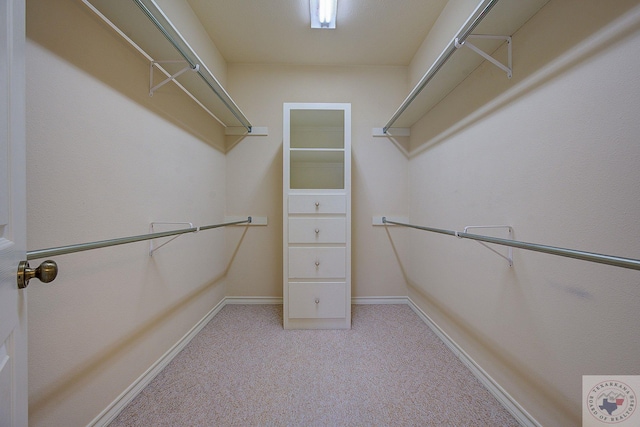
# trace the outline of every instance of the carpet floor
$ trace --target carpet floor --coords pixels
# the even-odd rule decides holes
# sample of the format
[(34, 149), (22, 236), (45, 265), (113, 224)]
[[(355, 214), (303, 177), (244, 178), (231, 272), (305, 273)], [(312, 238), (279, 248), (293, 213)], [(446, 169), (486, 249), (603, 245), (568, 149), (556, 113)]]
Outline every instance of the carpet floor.
[(353, 305), (352, 330), (282, 330), (282, 305), (229, 305), (224, 307), (178, 355), (119, 415), (109, 426), (414, 426), (518, 426), (517, 422), (415, 313), (407, 305)]

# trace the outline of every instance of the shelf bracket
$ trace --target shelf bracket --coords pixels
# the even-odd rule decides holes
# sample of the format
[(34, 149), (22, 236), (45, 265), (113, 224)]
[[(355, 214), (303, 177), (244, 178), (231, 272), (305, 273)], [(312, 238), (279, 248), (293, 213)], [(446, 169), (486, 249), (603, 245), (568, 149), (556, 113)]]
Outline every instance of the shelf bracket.
[[(464, 46), (469, 48), (499, 68), (506, 72), (508, 78), (511, 79), (512, 75), (512, 40), (511, 36), (489, 35), (469, 35), (461, 44), (456, 36), (454, 43), (455, 47), (459, 49)], [(507, 65), (505, 65), (477, 47), (470, 42), (469, 39), (485, 39), (506, 40), (508, 53)]]
[[(513, 240), (513, 227), (506, 225), (495, 225), (491, 226), (465, 226), (463, 233), (467, 234), (469, 229), (487, 229), (506, 228), (508, 231), (509, 240)], [(492, 248), (483, 242), (477, 241), (477, 242), (498, 255), (499, 256), (507, 260), (509, 267), (513, 267), (513, 252), (512, 247), (508, 247), (507, 257), (504, 255)], [(462, 237), (457, 234), (459, 232), (455, 232), (457, 237)]]
[(174, 61), (152, 61), (150, 64), (150, 89), (149, 96), (152, 97), (155, 91), (170, 81), (174, 80), (179, 76), (188, 71), (192, 71), (196, 72), (199, 71), (199, 64), (196, 64), (193, 68), (189, 65), (172, 75), (168, 77), (160, 83), (154, 86), (153, 85), (153, 66), (164, 63), (183, 63), (187, 64), (187, 62), (183, 60), (176, 60)]
[[(150, 234), (154, 233), (154, 225), (160, 225), (158, 224), (167, 225), (187, 225), (191, 228), (194, 228), (193, 223), (189, 222), (151, 222), (150, 225), (149, 232)], [(154, 252), (163, 246), (169, 243), (182, 235), (181, 234), (175, 236), (163, 243), (155, 247), (154, 248), (153, 240), (149, 240), (149, 256), (153, 256), (153, 252)], [(198, 229), (196, 232), (199, 231), (199, 226)]]

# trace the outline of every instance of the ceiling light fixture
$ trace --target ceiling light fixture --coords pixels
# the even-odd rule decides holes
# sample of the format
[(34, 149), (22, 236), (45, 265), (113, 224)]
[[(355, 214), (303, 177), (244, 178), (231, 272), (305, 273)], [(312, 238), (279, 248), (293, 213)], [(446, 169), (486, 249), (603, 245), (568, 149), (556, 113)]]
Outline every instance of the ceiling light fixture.
[(337, 0), (310, 0), (311, 28), (332, 29), (336, 29)]

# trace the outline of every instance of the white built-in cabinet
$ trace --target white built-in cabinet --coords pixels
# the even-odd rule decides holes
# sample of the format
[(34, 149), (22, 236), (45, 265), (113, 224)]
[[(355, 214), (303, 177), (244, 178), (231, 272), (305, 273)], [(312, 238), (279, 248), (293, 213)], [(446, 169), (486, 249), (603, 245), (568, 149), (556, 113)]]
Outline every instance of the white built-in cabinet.
[(283, 265), (284, 286), (283, 293), (285, 329), (349, 329), (351, 325), (351, 105), (343, 103), (285, 103), (283, 111)]

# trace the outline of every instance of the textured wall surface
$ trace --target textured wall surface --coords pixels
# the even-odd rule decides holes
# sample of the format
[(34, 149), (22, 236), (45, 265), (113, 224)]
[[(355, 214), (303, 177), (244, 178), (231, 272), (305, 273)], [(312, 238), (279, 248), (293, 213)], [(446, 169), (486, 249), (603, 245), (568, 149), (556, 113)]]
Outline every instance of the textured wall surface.
[[(508, 82), (501, 71), (486, 63), (412, 128), (410, 172), (410, 218), (412, 223), (461, 231), (466, 225), (513, 225), (518, 240), (634, 258), (640, 253), (637, 213), (639, 209), (640, 124), (636, 118), (640, 106), (639, 51), (640, 41), (640, 10), (631, 2), (619, 2), (615, 8), (601, 2), (551, 2), (514, 36), (514, 79)], [(417, 231), (411, 233), (409, 270), (410, 293), (440, 326), (544, 426), (580, 425), (582, 374), (639, 374), (637, 360), (640, 338), (637, 328), (628, 327), (639, 322), (640, 274), (635, 271), (514, 249), (515, 267), (509, 268), (506, 261), (474, 242)], [(492, 235), (507, 237), (504, 232), (494, 231)]]
[[(213, 45), (207, 55), (231, 94), (255, 126), (268, 126), (269, 136), (225, 136), (220, 125), (171, 84), (152, 97), (148, 97), (148, 63), (78, 0), (30, 0), (27, 5), (27, 62), (28, 250), (147, 233), (150, 221), (190, 221), (199, 226), (222, 221), (224, 215), (267, 215), (269, 226), (215, 230), (181, 237), (149, 258), (145, 243), (57, 257), (62, 271), (53, 286), (33, 285), (29, 288), (29, 329), (30, 421), (33, 426), (87, 425), (225, 296), (280, 297), (282, 292), (282, 102), (350, 102), (352, 106), (353, 297), (409, 296), (483, 368), (544, 426), (579, 425), (582, 374), (637, 374), (638, 343), (638, 272), (515, 249), (515, 267), (476, 243), (411, 230), (371, 226), (372, 215), (408, 215), (412, 223), (459, 230), (468, 225), (508, 224), (515, 228), (514, 239), (637, 258), (640, 251), (637, 219), (640, 152), (638, 142), (640, 14), (636, 1), (551, 1), (514, 36), (514, 77), (510, 81), (494, 66), (485, 62), (412, 128), (410, 140), (371, 137), (371, 129), (383, 127), (447, 35), (431, 33), (409, 67), (364, 67), (226, 64)], [(209, 42), (181, 2), (168, 2), (180, 23), (201, 45)], [(472, 3), (460, 0), (446, 7), (438, 27), (450, 31), (456, 16), (467, 16)]]
[(408, 204), (407, 191), (407, 157), (386, 138), (375, 138), (371, 136), (372, 127), (381, 127), (405, 95), (406, 71), (405, 67), (321, 67), (278, 65), (229, 64), (229, 88), (238, 102), (257, 125), (269, 127), (269, 137), (247, 137), (227, 154), (227, 202), (229, 212), (255, 211), (269, 216), (269, 227), (255, 231), (256, 244), (243, 245), (229, 275), (229, 290), (232, 295), (282, 296), (282, 111), (284, 102), (347, 102), (352, 104), (352, 269), (353, 297), (406, 295), (405, 280), (397, 264), (383, 228), (371, 226), (372, 215), (382, 215), (388, 212), (406, 212)]
[[(79, 1), (28, 1), (27, 100), (27, 144), (28, 250), (32, 250), (148, 233), (150, 221), (189, 221), (201, 226), (223, 221), (225, 210), (225, 157), (218, 147), (224, 147), (223, 133), (218, 123), (172, 85), (163, 86), (151, 99), (148, 95), (148, 63)], [(228, 265), (224, 231), (212, 230), (180, 237), (149, 257), (147, 242), (55, 257), (60, 269), (59, 277), (49, 287), (39, 283), (29, 286), (29, 356), (30, 426), (60, 426), (87, 425), (201, 319), (225, 294), (223, 275)], [(156, 229), (163, 230), (185, 227), (178, 225)]]

